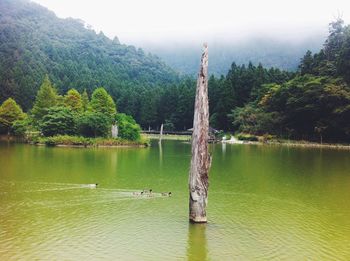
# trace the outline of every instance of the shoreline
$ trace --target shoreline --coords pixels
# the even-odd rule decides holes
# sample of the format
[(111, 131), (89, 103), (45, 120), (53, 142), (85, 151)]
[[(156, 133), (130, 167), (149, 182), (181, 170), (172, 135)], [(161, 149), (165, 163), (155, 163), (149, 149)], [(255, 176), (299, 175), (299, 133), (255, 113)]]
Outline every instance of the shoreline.
[(266, 143), (268, 144), (266, 145), (272, 145), (272, 146), (276, 145), (280, 145), (294, 147), (299, 147), (318, 148), (328, 148), (333, 149), (350, 150), (350, 145), (341, 144), (333, 143), (335, 144), (329, 143), (322, 143), (324, 144), (319, 143), (303, 141), (279, 141), (271, 141)]
[[(191, 135), (183, 135), (167, 134), (163, 134), (162, 136), (162, 140), (172, 140), (187, 141), (191, 140)], [(143, 134), (141, 135), (149, 139), (160, 139), (160, 134)]]
[(150, 146), (149, 140), (144, 137), (137, 141), (131, 141), (122, 139), (114, 138), (100, 138), (102, 137), (94, 138), (88, 138), (76, 136), (64, 136), (42, 137), (21, 137), (9, 136), (0, 136), (0, 141), (5, 142), (18, 143), (32, 145), (36, 146), (55, 147), (61, 147), (84, 148), (140, 148), (145, 148)]
[(284, 140), (273, 140), (265, 142), (257, 141), (252, 141), (230, 140), (224, 140), (226, 141), (221, 141), (222, 143), (231, 144), (255, 145), (277, 146), (286, 146), (295, 147), (316, 148), (326, 148), (333, 149), (346, 150), (350, 150), (350, 144), (326, 143), (320, 144), (322, 143), (310, 142), (306, 141)]
[(133, 144), (117, 145), (76, 145), (72, 144), (72, 145), (65, 144), (49, 145), (48, 145), (44, 143), (40, 143), (22, 142), (18, 142), (21, 143), (37, 146), (52, 147), (71, 148), (145, 148), (149, 146), (147, 145), (139, 144), (131, 145)]

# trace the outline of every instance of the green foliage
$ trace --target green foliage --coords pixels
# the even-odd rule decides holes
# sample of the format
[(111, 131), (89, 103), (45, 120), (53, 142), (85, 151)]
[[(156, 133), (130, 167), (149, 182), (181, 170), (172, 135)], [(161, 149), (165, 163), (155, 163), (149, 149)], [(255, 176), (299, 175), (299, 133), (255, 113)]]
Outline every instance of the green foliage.
[(95, 90), (92, 95), (90, 103), (91, 109), (92, 111), (106, 115), (108, 118), (112, 119), (115, 117), (116, 113), (116, 106), (112, 98), (107, 92), (104, 88), (100, 87)]
[(306, 74), (310, 74), (314, 73), (313, 66), (314, 68), (314, 62), (313, 58), (312, 53), (309, 49), (301, 60), (301, 62), (299, 66), (300, 73), (303, 75)]
[(320, 52), (315, 54), (312, 56), (310, 51), (308, 51), (301, 61), (299, 68), (301, 75), (310, 74), (319, 76), (336, 77), (342, 77), (349, 85), (350, 83), (350, 25), (344, 26), (344, 21), (341, 19), (337, 19), (337, 20), (329, 24), (329, 35), (326, 41), (325, 40), (324, 48), (320, 50)]
[(258, 137), (254, 135), (245, 133), (240, 133), (237, 135), (237, 139), (244, 141), (258, 141)]
[[(185, 130), (192, 127), (194, 102), (196, 82), (194, 78), (181, 78), (158, 58), (132, 46), (122, 45), (116, 40), (109, 40), (103, 33), (97, 34), (92, 30), (86, 29), (80, 21), (72, 19), (60, 19), (46, 9), (30, 2), (17, 0), (0, 2), (0, 102), (12, 96), (27, 112), (35, 104), (31, 112), (37, 126), (51, 107), (65, 105), (72, 110), (80, 123), (79, 128), (85, 136), (107, 136), (116, 113), (115, 100), (119, 111), (132, 116), (143, 128), (159, 129), (162, 123), (176, 130)], [(316, 53), (307, 52), (301, 60), (298, 73), (296, 74), (273, 68), (266, 69), (252, 56), (253, 62), (243, 66), (239, 57), (231, 66), (226, 76), (216, 77), (212, 76), (209, 80), (210, 123), (212, 127), (226, 131), (232, 129), (257, 134), (268, 133), (296, 138), (312, 139), (321, 138), (348, 141), (350, 136), (349, 117), (350, 49), (350, 27), (339, 19), (330, 24), (328, 37), (322, 49)], [(92, 96), (90, 104), (88, 97), (98, 86), (105, 86), (108, 91), (98, 88)], [(48, 74), (58, 90), (51, 85)], [(76, 92), (84, 90), (82, 97)], [(64, 95), (68, 91), (67, 96), (58, 96), (57, 92)], [(226, 70), (223, 62), (221, 71)], [(46, 76), (38, 92), (41, 81)], [(282, 61), (285, 65), (291, 61)], [(98, 119), (97, 114), (104, 115)]]
[(56, 90), (52, 85), (48, 76), (46, 75), (43, 81), (42, 85), (41, 85), (36, 97), (33, 108), (32, 107), (31, 113), (33, 117), (37, 122), (41, 120), (47, 113), (48, 109), (58, 104), (58, 96)]
[(318, 135), (314, 128), (322, 128), (325, 137), (329, 140), (344, 140), (348, 139), (350, 127), (350, 122), (345, 119), (350, 119), (350, 88), (340, 79), (336, 79), (307, 75), (297, 77), (290, 81), (275, 88), (271, 88), (267, 94), (263, 96), (260, 102), (261, 109), (269, 113), (275, 113), (284, 117), (280, 119), (280, 125), (283, 127), (278, 134), (290, 137), (306, 139), (306, 140), (315, 139)]
[(65, 106), (66, 106), (74, 112), (77, 113), (79, 113), (83, 111), (83, 104), (82, 97), (78, 91), (74, 89), (70, 89), (72, 90), (69, 90), (64, 98), (64, 102)]
[(211, 116), (210, 121), (212, 126), (218, 129), (228, 130), (232, 128), (232, 120), (228, 116), (231, 112), (232, 108), (242, 107), (246, 104), (254, 101), (264, 93), (264, 84), (271, 83), (282, 83), (292, 78), (293, 74), (273, 68), (267, 69), (262, 67), (262, 65), (255, 66), (250, 62), (247, 67), (246, 65), (238, 66), (234, 63), (233, 63), (227, 75), (218, 79), (212, 76), (209, 80), (209, 98), (210, 114)]
[(7, 131), (5, 132), (9, 132), (15, 121), (19, 120), (23, 120), (26, 116), (23, 112), (20, 106), (11, 98), (10, 98), (3, 102), (3, 103), (0, 107), (0, 123), (1, 129)]
[(47, 113), (43, 118), (40, 125), (41, 130), (44, 136), (50, 136), (67, 134), (71, 135), (76, 133), (76, 125), (74, 115), (72, 111), (68, 108), (64, 107), (50, 107), (52, 108), (48, 109)]
[(249, 103), (243, 101), (244, 106), (234, 109), (230, 115), (234, 126), (240, 131), (256, 134), (270, 133), (289, 138), (309, 140), (325, 140), (340, 142), (350, 142), (350, 76), (350, 68), (349, 64), (350, 52), (350, 26), (344, 26), (342, 20), (338, 20), (330, 24), (330, 32), (323, 49), (319, 53), (312, 55), (309, 50), (302, 59), (299, 68), (300, 75), (296, 75), (293, 79), (283, 82), (274, 81), (274, 83), (262, 85), (254, 101)]
[(84, 112), (88, 110), (89, 103), (89, 99), (86, 89), (84, 89), (82, 96), (82, 108)]
[(257, 108), (254, 104), (250, 104), (243, 107), (238, 107), (232, 111), (229, 117), (232, 121), (235, 130), (241, 132), (246, 133), (259, 134), (259, 135), (267, 133), (274, 133), (274, 131), (278, 130), (280, 124), (281, 118), (277, 112), (266, 112), (259, 108)]
[(30, 1), (16, 0), (0, 1), (0, 69), (1, 73), (0, 80), (0, 102), (12, 96), (26, 111), (32, 107), (34, 99), (44, 75), (48, 74), (60, 93), (64, 93), (73, 88), (81, 92), (85, 89), (90, 93), (99, 86), (105, 86), (111, 94), (112, 90), (116, 90), (112, 97), (117, 98), (121, 90), (135, 86), (152, 88), (158, 86), (164, 86), (177, 81), (178, 77), (174, 71), (154, 55), (144, 53), (141, 49), (137, 49), (133, 46), (126, 45), (110, 39), (102, 33), (97, 34), (94, 30), (87, 28), (81, 20), (69, 18), (64, 20), (56, 17), (54, 13)]
[(78, 136), (62, 135), (58, 135), (50, 137), (43, 137), (35, 138), (31, 139), (31, 142), (36, 143), (44, 144), (48, 146), (56, 146), (60, 145), (69, 146), (85, 146), (83, 147), (92, 146), (96, 146), (94, 147), (101, 146), (149, 146), (149, 141), (145, 139), (141, 139), (137, 141), (124, 140), (119, 138), (104, 138), (100, 137), (96, 138), (90, 138)]
[(64, 145), (83, 146), (88, 146), (93, 145), (93, 141), (92, 139), (78, 136), (62, 135), (57, 135), (55, 136), (42, 138), (38, 140), (41, 143), (43, 143), (47, 145), (48, 146)]
[(172, 121), (166, 119), (164, 124), (163, 125), (163, 130), (168, 131), (174, 131), (175, 129), (175, 127), (173, 123), (172, 122)]
[(111, 129), (111, 125), (110, 120), (105, 114), (98, 112), (90, 112), (88, 111), (84, 113), (78, 118), (77, 124), (78, 128), (78, 132), (85, 137), (100, 137), (98, 136), (107, 137), (109, 134)]
[(15, 135), (16, 136), (22, 137), (25, 136), (26, 132), (31, 129), (32, 121), (29, 117), (24, 118), (26, 119), (18, 120), (14, 121), (14, 122), (11, 129), (11, 133)]
[(118, 126), (118, 136), (123, 139), (134, 141), (140, 140), (140, 131), (141, 131), (140, 127), (132, 117), (123, 113), (118, 113), (116, 117), (116, 121)]

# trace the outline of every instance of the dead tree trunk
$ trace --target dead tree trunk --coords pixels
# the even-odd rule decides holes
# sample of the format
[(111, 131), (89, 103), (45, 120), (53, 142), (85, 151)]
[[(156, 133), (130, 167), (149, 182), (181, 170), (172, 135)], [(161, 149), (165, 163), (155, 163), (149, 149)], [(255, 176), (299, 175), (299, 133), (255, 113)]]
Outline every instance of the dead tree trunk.
[(200, 223), (207, 222), (206, 211), (208, 192), (208, 174), (211, 162), (211, 158), (208, 149), (209, 116), (208, 93), (208, 53), (207, 46), (205, 43), (201, 61), (200, 71), (198, 75), (196, 93), (194, 115), (192, 139), (192, 155), (190, 172), (189, 177), (189, 218), (191, 222)]
[(163, 131), (163, 124), (161, 124), (160, 132), (160, 136), (159, 141), (160, 143), (162, 141)]

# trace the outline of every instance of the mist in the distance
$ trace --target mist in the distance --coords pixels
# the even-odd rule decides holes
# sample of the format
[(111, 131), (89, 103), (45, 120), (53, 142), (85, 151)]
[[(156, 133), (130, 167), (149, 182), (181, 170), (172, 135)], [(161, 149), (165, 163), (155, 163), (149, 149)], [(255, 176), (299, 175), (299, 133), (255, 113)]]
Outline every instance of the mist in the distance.
[(207, 2), (198, 0), (190, 1), (183, 0), (171, 1), (154, 0), (144, 1), (139, 0), (117, 1), (101, 0), (97, 1), (69, 0), (32, 0), (55, 12), (61, 18), (71, 17), (83, 20), (98, 32), (101, 31), (112, 40), (116, 35), (121, 43), (134, 45), (159, 56), (181, 73), (192, 74), (197, 70), (197, 57), (202, 43), (207, 42), (210, 48), (212, 72), (216, 74), (225, 73), (233, 60), (239, 63), (246, 63), (250, 61), (257, 63), (261, 62), (268, 67), (274, 66), (284, 69), (295, 70), (300, 59), (307, 49), (318, 51), (327, 35), (328, 23), (340, 17), (347, 23), (350, 19), (350, 12), (342, 12), (350, 9), (349, 1), (343, 0), (325, 1), (309, 0), (281, 1), (273, 0), (257, 1), (240, 1), (220, 0)]

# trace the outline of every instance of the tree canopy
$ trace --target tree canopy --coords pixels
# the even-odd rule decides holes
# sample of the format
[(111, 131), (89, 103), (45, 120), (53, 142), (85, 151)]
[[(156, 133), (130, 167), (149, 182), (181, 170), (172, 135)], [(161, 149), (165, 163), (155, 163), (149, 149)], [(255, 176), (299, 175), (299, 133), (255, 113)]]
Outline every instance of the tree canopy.
[(350, 31), (349, 26), (344, 26), (343, 20), (339, 19), (330, 24), (328, 37), (324, 44), (324, 48), (314, 55), (308, 50), (301, 60), (298, 73), (293, 78), (282, 81), (273, 81), (269, 84), (262, 84), (258, 95), (241, 106), (233, 107), (230, 116), (233, 126), (237, 130), (254, 134), (268, 133), (298, 139), (315, 140), (324, 138), (329, 141), (350, 141), (350, 72), (349, 61)]
[(4, 101), (0, 107), (0, 129), (6, 130), (8, 132), (11, 128), (16, 120), (22, 120), (27, 116), (23, 112), (20, 106), (11, 98), (10, 98), (5, 101)]
[(76, 134), (76, 124), (74, 116), (72, 110), (66, 107), (60, 106), (55, 106), (48, 109), (46, 115), (42, 118), (40, 126), (42, 133), (46, 136), (63, 135), (65, 134), (72, 135)]
[[(84, 110), (82, 97), (80, 93), (76, 90), (74, 89), (70, 89), (67, 93), (65, 97), (64, 96), (64, 101), (65, 105), (69, 108), (74, 112), (78, 113), (83, 111)], [(84, 103), (88, 102), (89, 101), (84, 101)], [(84, 93), (86, 94), (86, 90)], [(86, 99), (86, 97), (83, 98)]]
[(31, 113), (33, 116), (35, 120), (40, 121), (47, 113), (48, 109), (58, 104), (58, 95), (56, 89), (53, 87), (48, 75), (46, 75), (43, 82), (40, 87), (35, 100), (34, 105), (31, 111)]
[(107, 92), (104, 88), (100, 87), (95, 90), (94, 91), (91, 98), (90, 104), (91, 110), (95, 112), (104, 114), (105, 115), (111, 119), (115, 119), (114, 118), (116, 114), (116, 105), (113, 100), (113, 99)]

